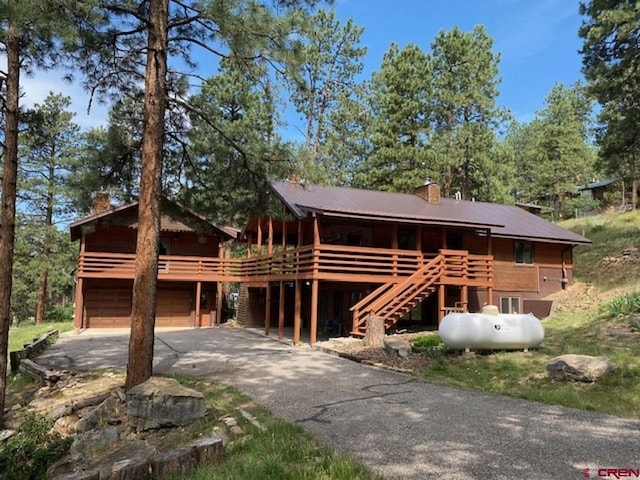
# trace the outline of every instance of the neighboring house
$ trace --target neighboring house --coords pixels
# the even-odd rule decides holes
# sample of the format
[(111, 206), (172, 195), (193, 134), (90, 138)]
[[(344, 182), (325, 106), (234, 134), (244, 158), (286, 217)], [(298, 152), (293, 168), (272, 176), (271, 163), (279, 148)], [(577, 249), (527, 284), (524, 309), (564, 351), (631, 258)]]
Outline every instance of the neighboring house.
[[(216, 226), (202, 217), (167, 199), (163, 199), (161, 207), (161, 232), (157, 297), (156, 326), (209, 326), (220, 322), (222, 303), (222, 280), (227, 280), (221, 273), (221, 266), (226, 260), (220, 258), (223, 251), (221, 243), (233, 238), (237, 232)], [(72, 240), (81, 240), (77, 272), (75, 319), (75, 328), (104, 327), (129, 327), (130, 319), (137, 233), (138, 202), (115, 208), (110, 207), (108, 196), (98, 194), (94, 199), (94, 215), (70, 224)]]
[(502, 312), (531, 312), (541, 317), (548, 315), (552, 303), (544, 298), (572, 282), (572, 246), (591, 243), (587, 239), (517, 207), (441, 198), (439, 185), (431, 184), (418, 187), (414, 195), (328, 186), (306, 185), (286, 181), (271, 183), (272, 192), (282, 201), (285, 219), (253, 218), (243, 230), (242, 239), (248, 243), (252, 257), (244, 260), (239, 309), (239, 322), (252, 326), (263, 325), (267, 334), (276, 325), (281, 338), (285, 326), (293, 326), (293, 342), (299, 341), (301, 328), (309, 329), (311, 343), (316, 342), (318, 331), (327, 328), (339, 332), (364, 335), (367, 315), (383, 316), (388, 329), (410, 322), (436, 327), (445, 314), (452, 311), (479, 311), (484, 304), (497, 304)]
[(592, 200), (598, 200), (602, 201), (605, 200), (605, 194), (619, 195), (620, 203), (624, 203), (624, 182), (618, 179), (611, 179), (607, 180), (594, 182), (584, 185), (578, 186), (577, 190), (580, 197)]

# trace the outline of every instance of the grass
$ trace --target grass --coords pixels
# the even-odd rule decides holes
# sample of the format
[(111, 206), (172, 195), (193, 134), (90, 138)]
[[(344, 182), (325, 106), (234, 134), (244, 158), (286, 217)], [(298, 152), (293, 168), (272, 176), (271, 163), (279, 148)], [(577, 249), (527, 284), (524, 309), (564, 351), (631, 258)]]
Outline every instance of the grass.
[[(165, 448), (189, 442), (200, 434), (207, 435), (212, 431), (226, 435), (224, 459), (220, 464), (212, 466), (202, 465), (185, 479), (189, 480), (254, 478), (323, 480), (380, 479), (359, 463), (320, 444), (300, 427), (286, 422), (273, 416), (268, 410), (258, 405), (245, 395), (230, 387), (207, 381), (190, 379), (186, 377), (175, 377), (184, 385), (202, 392), (209, 411), (208, 416), (188, 427), (169, 431), (158, 447)], [(220, 418), (231, 415), (244, 432), (240, 435), (234, 435)], [(243, 416), (242, 412), (248, 412), (262, 428), (255, 425)]]
[[(539, 349), (528, 352), (497, 352), (468, 356), (449, 353), (445, 355), (432, 355), (433, 361), (416, 375), (421, 377), (460, 387), (558, 405), (612, 414), (625, 417), (640, 418), (640, 336), (635, 325), (640, 325), (640, 211), (590, 217), (564, 222), (563, 226), (592, 239), (593, 245), (575, 247), (573, 276), (578, 283), (557, 297), (559, 307), (553, 316), (544, 320), (545, 338)], [(616, 370), (596, 383), (589, 384), (559, 381), (549, 378), (546, 373), (546, 363), (553, 357), (569, 353), (605, 356), (616, 365)]]
[(20, 324), (19, 326), (11, 327), (9, 331), (9, 352), (21, 349), (26, 344), (30, 343), (44, 333), (50, 330), (57, 329), (61, 333), (72, 330), (73, 326), (73, 322), (58, 322), (56, 323), (45, 323), (37, 325), (33, 324)]

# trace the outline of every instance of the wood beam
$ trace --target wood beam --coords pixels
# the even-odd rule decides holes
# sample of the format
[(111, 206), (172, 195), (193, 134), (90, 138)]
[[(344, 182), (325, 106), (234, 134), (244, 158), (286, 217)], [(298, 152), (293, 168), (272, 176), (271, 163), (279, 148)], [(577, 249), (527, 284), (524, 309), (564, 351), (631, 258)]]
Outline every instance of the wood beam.
[(271, 309), (271, 299), (272, 297), (271, 282), (267, 282), (266, 295), (265, 306), (266, 304), (265, 311), (265, 327), (264, 331), (266, 336), (270, 335), (269, 329), (270, 331)]
[(293, 341), (294, 345), (298, 345), (300, 343), (301, 323), (301, 300), (302, 280), (295, 280), (295, 297), (294, 318), (294, 322)]
[(260, 256), (262, 255), (262, 248), (263, 234), (262, 230), (261, 219), (258, 220), (257, 231), (257, 255)]
[(216, 314), (215, 325), (221, 325), (222, 305), (223, 294), (222, 283), (220, 282), (216, 282), (217, 288), (216, 296), (217, 300), (216, 305)]
[(316, 246), (320, 245), (320, 244), (319, 221), (317, 217), (317, 216), (313, 216), (313, 234), (314, 234), (313, 238), (313, 242), (314, 246)]
[(279, 301), (279, 307), (278, 330), (278, 339), (281, 340), (284, 338), (284, 308), (285, 296), (284, 285), (285, 285), (283, 281), (280, 282)]
[(202, 291), (202, 285), (200, 281), (196, 282), (195, 303), (195, 318), (193, 324), (194, 327), (198, 327), (202, 326), (200, 317), (201, 311), (200, 306), (201, 302), (200, 302)]
[(272, 216), (268, 216), (268, 239), (267, 252), (270, 256), (273, 252), (273, 220)]
[[(82, 277), (77, 277), (76, 280), (75, 303), (74, 316), (74, 328), (79, 329), (84, 328), (84, 282)], [(86, 237), (84, 232), (81, 237), (79, 252), (79, 258), (83, 259), (86, 249)]]
[(446, 286), (441, 284), (438, 288), (438, 326), (442, 320), (444, 316), (444, 311), (446, 298), (445, 293)]
[(319, 281), (315, 279), (312, 282), (311, 304), (310, 327), (310, 345), (315, 344), (317, 340), (318, 322), (318, 297)]

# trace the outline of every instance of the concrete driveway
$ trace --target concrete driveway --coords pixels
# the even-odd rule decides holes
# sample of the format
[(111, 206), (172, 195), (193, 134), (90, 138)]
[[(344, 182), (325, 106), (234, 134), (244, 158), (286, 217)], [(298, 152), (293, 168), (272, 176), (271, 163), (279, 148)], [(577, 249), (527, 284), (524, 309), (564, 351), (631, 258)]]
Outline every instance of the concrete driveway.
[[(609, 478), (617, 478), (618, 469), (640, 469), (640, 421), (631, 420), (457, 389), (418, 380), (409, 376), (356, 363), (305, 347), (292, 347), (243, 329), (219, 328), (175, 331), (159, 330), (156, 335), (154, 372), (160, 374), (179, 373), (218, 380), (238, 388), (282, 418), (301, 425), (326, 444), (358, 459), (388, 479), (578, 479), (583, 478), (582, 470), (589, 467), (592, 478), (599, 478), (598, 469)], [(66, 333), (38, 360), (44, 365), (80, 369), (125, 368), (129, 332), (90, 330), (80, 334)]]

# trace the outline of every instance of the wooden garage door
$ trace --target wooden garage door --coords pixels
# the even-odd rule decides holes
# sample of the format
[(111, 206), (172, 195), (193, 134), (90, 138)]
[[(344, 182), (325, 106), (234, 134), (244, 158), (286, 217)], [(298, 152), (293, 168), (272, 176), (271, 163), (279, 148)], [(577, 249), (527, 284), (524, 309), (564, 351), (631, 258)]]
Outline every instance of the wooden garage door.
[[(86, 327), (91, 328), (105, 328), (130, 327), (131, 303), (131, 289), (105, 288), (87, 290), (85, 297)], [(193, 326), (191, 311), (193, 293), (189, 290), (177, 290), (159, 289), (157, 295), (156, 318), (156, 326), (164, 327), (171, 326), (189, 327)]]
[(159, 289), (157, 295), (156, 318), (156, 325), (161, 327), (172, 326), (189, 327), (193, 326), (192, 314), (192, 301), (194, 294), (191, 290), (175, 290)]
[(103, 288), (86, 290), (85, 297), (86, 327), (91, 328), (128, 327), (130, 323), (131, 305), (131, 289)]

